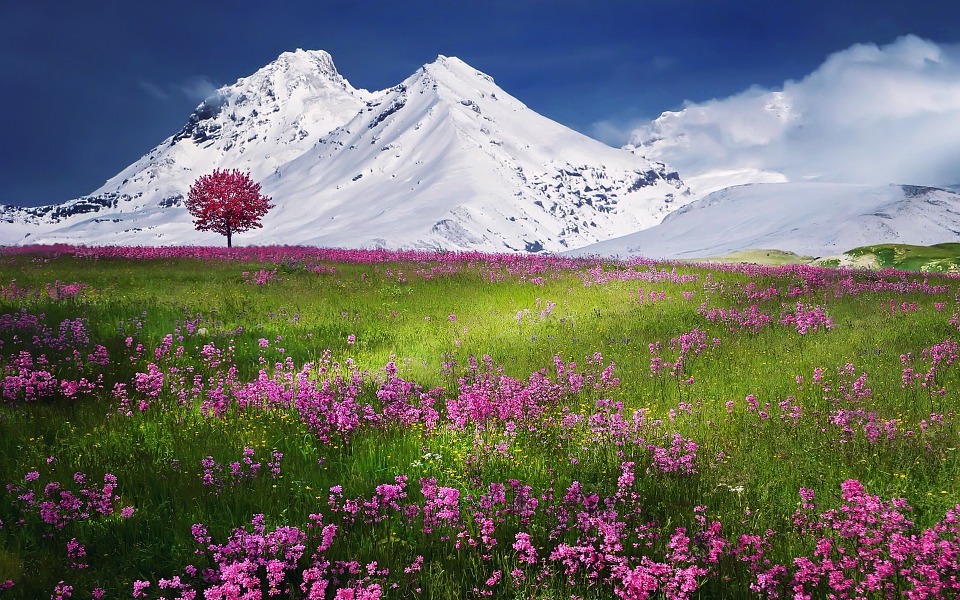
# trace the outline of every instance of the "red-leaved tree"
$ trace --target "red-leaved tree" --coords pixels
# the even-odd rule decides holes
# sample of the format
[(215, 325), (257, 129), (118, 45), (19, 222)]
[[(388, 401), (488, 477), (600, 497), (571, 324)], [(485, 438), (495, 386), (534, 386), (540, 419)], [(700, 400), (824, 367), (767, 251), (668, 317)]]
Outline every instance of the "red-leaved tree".
[(236, 170), (215, 170), (210, 174), (201, 176), (191, 185), (185, 205), (189, 212), (194, 218), (194, 225), (198, 231), (212, 231), (227, 237), (227, 247), (232, 247), (232, 234), (262, 227), (260, 220), (274, 205), (270, 204), (271, 199), (260, 193), (261, 186), (246, 174)]

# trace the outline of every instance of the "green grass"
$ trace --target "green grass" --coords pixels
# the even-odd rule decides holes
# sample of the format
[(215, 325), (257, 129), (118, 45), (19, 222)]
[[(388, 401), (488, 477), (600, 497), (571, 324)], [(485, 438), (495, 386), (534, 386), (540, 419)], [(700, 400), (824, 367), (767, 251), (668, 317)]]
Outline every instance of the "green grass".
[(901, 244), (887, 244), (859, 247), (848, 251), (846, 255), (856, 258), (873, 256), (880, 267), (933, 272), (957, 272), (960, 267), (960, 243), (942, 243), (929, 246), (921, 246)]
[[(933, 279), (947, 290), (935, 294), (882, 292), (837, 295), (830, 284), (800, 299), (807, 305), (824, 304), (835, 327), (803, 336), (782, 326), (737, 333), (697, 313), (702, 303), (730, 308), (746, 286), (787, 288), (798, 281), (795, 271), (738, 271), (677, 264), (666, 268), (698, 278), (687, 283), (624, 281), (585, 286), (583, 271), (562, 272), (535, 286), (512, 275), (492, 284), (483, 266), (426, 279), (414, 274), (420, 264), (337, 264), (335, 273), (316, 274), (293, 265), (278, 266), (279, 279), (260, 286), (247, 282), (241, 273), (274, 266), (238, 262), (90, 260), (0, 255), (0, 283), (36, 291), (55, 281), (88, 283), (90, 290), (75, 300), (56, 300), (40, 295), (0, 300), (0, 313), (41, 312), (49, 325), (83, 316), (88, 321), (92, 339), (107, 347), (114, 361), (102, 371), (104, 389), (89, 399), (0, 403), (0, 484), (21, 483), (26, 472), (41, 471), (41, 481), (67, 481), (79, 470), (95, 480), (110, 472), (119, 479), (120, 504), (136, 508), (133, 518), (108, 517), (77, 522), (54, 533), (34, 519), (17, 527), (21, 512), (11, 496), (0, 490), (0, 580), (13, 579), (12, 598), (48, 597), (59, 580), (68, 580), (83, 598), (99, 585), (112, 597), (128, 596), (133, 580), (173, 576), (196, 560), (190, 526), (202, 522), (217, 541), (261, 512), (271, 524), (307, 525), (311, 513), (329, 514), (326, 495), (339, 484), (347, 497), (365, 496), (402, 474), (409, 477), (413, 497), (423, 476), (473, 494), (491, 483), (516, 479), (538, 490), (563, 490), (575, 480), (603, 495), (614, 493), (623, 460), (650, 461), (642, 448), (624, 449), (592, 439), (586, 427), (570, 440), (556, 424), (508, 435), (502, 423), (478, 430), (364, 429), (344, 440), (322, 441), (290, 410), (232, 410), (221, 420), (204, 415), (196, 402), (165, 397), (149, 410), (124, 417), (110, 391), (117, 382), (129, 386), (150, 361), (213, 376), (200, 360), (203, 345), (233, 346), (237, 380), (250, 381), (289, 357), (296, 367), (326, 360), (378, 374), (393, 360), (404, 378), (429, 389), (444, 386), (450, 398), (471, 356), (488, 356), (510, 376), (524, 381), (536, 371), (553, 369), (554, 356), (583, 365), (596, 351), (615, 364), (621, 383), (607, 395), (650, 420), (661, 419), (663, 433), (677, 432), (699, 443), (699, 473), (688, 477), (638, 473), (634, 491), (643, 499), (644, 517), (667, 527), (690, 526), (693, 507), (703, 504), (724, 523), (726, 534), (776, 532), (782, 541), (771, 557), (785, 562), (809, 545), (790, 525), (801, 487), (814, 488), (825, 505), (836, 505), (841, 481), (857, 479), (882, 498), (907, 497), (919, 525), (930, 526), (960, 500), (957, 419), (891, 443), (869, 444), (861, 432), (844, 442), (825, 422), (834, 405), (829, 393), (810, 383), (818, 367), (835, 390), (843, 381), (836, 369), (852, 362), (856, 376), (866, 372), (872, 393), (859, 405), (904, 430), (916, 430), (933, 413), (955, 413), (960, 372), (955, 365), (937, 374), (944, 397), (916, 387), (903, 389), (901, 356), (958, 336), (949, 316), (957, 311), (955, 279)], [(422, 597), (462, 597), (464, 581), (483, 582), (497, 565), (516, 567), (508, 535), (488, 564), (390, 520), (351, 533), (336, 550), (338, 558), (364, 557), (400, 573), (418, 554), (426, 555)], [(224, 463), (237, 459), (245, 446), (264, 461), (274, 449), (284, 454), (282, 477), (243, 480), (217, 494), (201, 484), (201, 461), (209, 455)], [(650, 344), (660, 342), (664, 357), (671, 358), (670, 340), (696, 327), (721, 343), (686, 363), (692, 384), (650, 375)], [(923, 266), (950, 259), (960, 243), (927, 248), (875, 246), (851, 252), (877, 255), (884, 266)], [(610, 597), (610, 588), (567, 584), (559, 577), (544, 588), (500, 589), (497, 595)], [(164, 362), (152, 356), (164, 336), (182, 328), (184, 356)], [(71, 570), (64, 546), (72, 536), (86, 544), (89, 569)], [(779, 401), (803, 406), (802, 426), (791, 426), (779, 417)], [(782, 295), (760, 303), (776, 317), (797, 303)], [(763, 421), (745, 407), (745, 396), (753, 395), (773, 416)], [(604, 393), (584, 393), (571, 410), (589, 412)], [(884, 309), (891, 301), (917, 303), (918, 310), (903, 314)], [(143, 359), (129, 361), (128, 335), (145, 346)], [(637, 302), (638, 289), (665, 293), (665, 300)], [(368, 380), (358, 398), (376, 404), (375, 386)], [(741, 591), (705, 588), (702, 595), (749, 596)], [(484, 449), (505, 440), (508, 454)], [(186, 332), (190, 319), (202, 330)], [(791, 262), (777, 253), (776, 264)]]
[(826, 267), (837, 267), (842, 266), (873, 269), (891, 268), (911, 271), (934, 272), (957, 272), (960, 268), (960, 243), (950, 242), (927, 246), (900, 244), (879, 244), (854, 248), (838, 256), (819, 258), (798, 255), (792, 252), (773, 249), (754, 249), (734, 251), (725, 255), (700, 259), (694, 259), (690, 262), (712, 262), (724, 264), (750, 264), (770, 266), (813, 264)]
[(735, 251), (721, 256), (706, 258), (705, 262), (715, 262), (733, 264), (755, 264), (771, 266), (802, 264), (808, 264), (813, 261), (813, 257), (803, 256), (787, 251), (772, 249), (748, 249)]

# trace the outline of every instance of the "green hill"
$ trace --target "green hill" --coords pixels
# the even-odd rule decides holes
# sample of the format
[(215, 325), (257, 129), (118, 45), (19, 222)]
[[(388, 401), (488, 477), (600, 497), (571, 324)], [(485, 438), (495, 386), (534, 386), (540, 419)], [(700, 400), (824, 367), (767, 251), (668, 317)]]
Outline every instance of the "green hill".
[(955, 272), (960, 271), (960, 243), (951, 242), (925, 246), (918, 246), (902, 244), (883, 244), (859, 247), (848, 251), (844, 255), (857, 259), (874, 257), (879, 268), (894, 268), (906, 270), (930, 272)]

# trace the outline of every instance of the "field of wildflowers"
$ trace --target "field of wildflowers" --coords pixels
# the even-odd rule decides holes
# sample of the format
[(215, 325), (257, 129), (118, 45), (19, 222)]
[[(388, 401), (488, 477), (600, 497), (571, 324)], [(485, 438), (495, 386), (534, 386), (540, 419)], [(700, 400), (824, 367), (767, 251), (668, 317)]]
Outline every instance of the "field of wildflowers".
[(0, 255), (0, 592), (2, 598), (798, 598), (942, 598), (960, 595), (960, 418), (957, 413), (960, 384), (960, 279), (947, 274), (831, 269), (799, 265), (772, 267), (621, 262), (553, 257), (279, 248), (94, 248), (64, 247), (5, 249)]

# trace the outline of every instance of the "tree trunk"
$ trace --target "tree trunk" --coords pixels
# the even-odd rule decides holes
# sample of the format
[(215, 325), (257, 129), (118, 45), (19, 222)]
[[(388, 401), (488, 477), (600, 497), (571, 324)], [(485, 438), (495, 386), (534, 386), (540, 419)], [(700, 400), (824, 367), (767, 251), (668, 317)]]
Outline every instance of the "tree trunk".
[(226, 234), (227, 240), (227, 247), (230, 248), (232, 247), (232, 232), (228, 229)]

